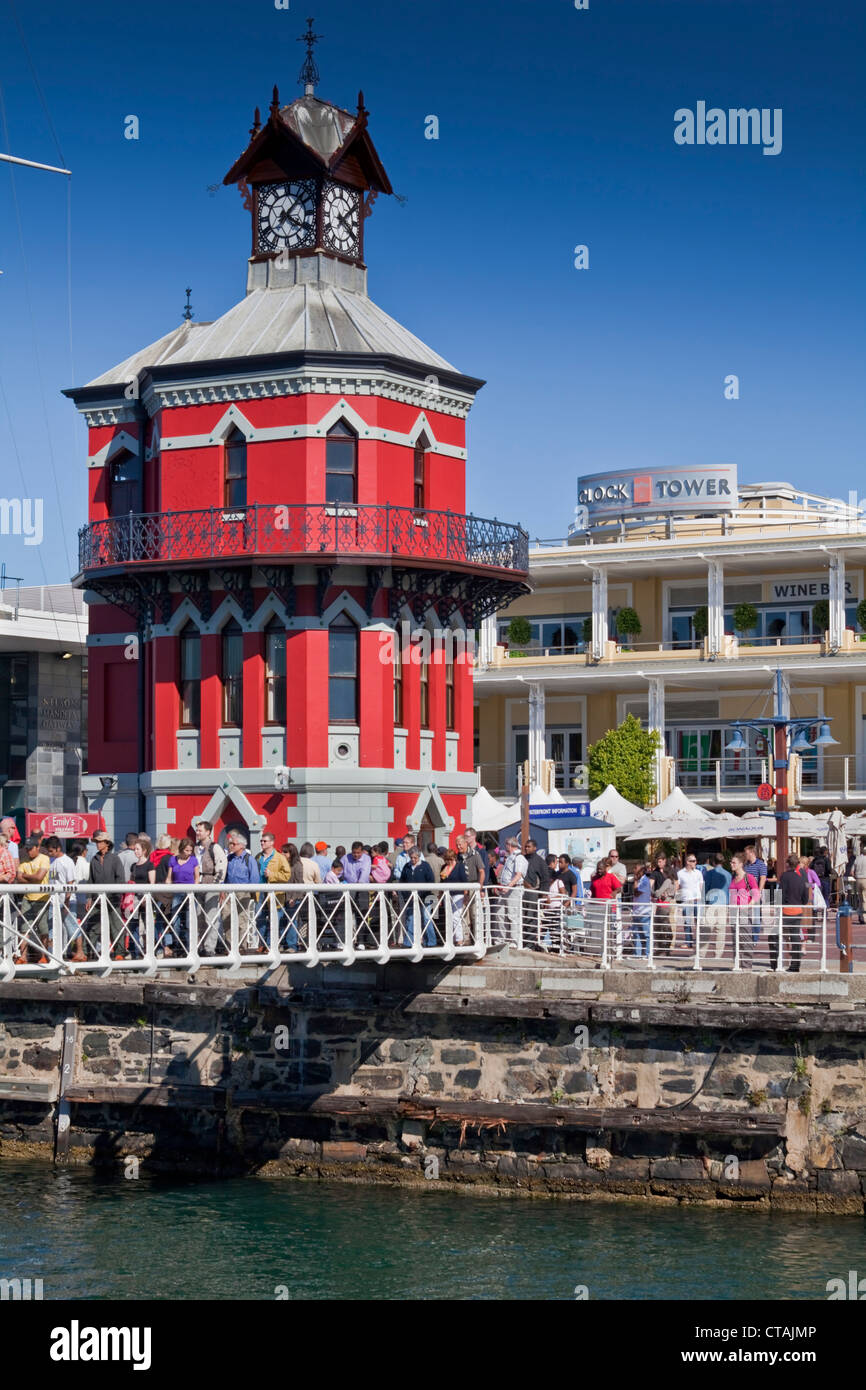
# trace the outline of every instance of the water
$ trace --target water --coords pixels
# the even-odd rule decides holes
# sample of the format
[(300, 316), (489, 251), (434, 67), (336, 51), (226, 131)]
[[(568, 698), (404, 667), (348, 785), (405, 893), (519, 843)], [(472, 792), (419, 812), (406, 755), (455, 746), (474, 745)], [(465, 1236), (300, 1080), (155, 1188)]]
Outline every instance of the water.
[(47, 1166), (4, 1161), (0, 1165), (0, 1277), (43, 1278), (44, 1298), (273, 1299), (281, 1285), (292, 1299), (574, 1299), (576, 1286), (585, 1286), (590, 1299), (826, 1299), (826, 1282), (856, 1268), (866, 1275), (866, 1232), (862, 1218), (725, 1211), (521, 1198), (480, 1198), (444, 1192), (250, 1178), (196, 1182), (100, 1175), (89, 1170), (55, 1170)]

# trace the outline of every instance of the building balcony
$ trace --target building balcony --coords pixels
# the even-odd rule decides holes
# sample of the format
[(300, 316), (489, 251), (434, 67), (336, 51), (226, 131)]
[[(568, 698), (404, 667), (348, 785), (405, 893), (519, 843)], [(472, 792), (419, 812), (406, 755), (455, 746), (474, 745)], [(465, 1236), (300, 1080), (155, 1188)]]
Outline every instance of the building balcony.
[(725, 633), (721, 651), (710, 654), (708, 641), (607, 641), (599, 659), (593, 658), (591, 643), (585, 642), (576, 645), (544, 647), (538, 645), (523, 647), (497, 645), (493, 650), (490, 667), (524, 672), (529, 668), (539, 666), (552, 669), (573, 666), (626, 666), (630, 664), (696, 663), (706, 661), (743, 661), (771, 657), (776, 664), (789, 658), (814, 657), (842, 653), (866, 656), (866, 636), (845, 628), (841, 646), (833, 652), (827, 634), (809, 637), (791, 636), (738, 638)]
[(79, 531), (79, 572), (83, 576), (129, 570), (158, 570), (170, 566), (204, 566), (216, 562), (285, 563), (298, 559), (325, 564), (346, 560), (494, 573), (506, 579), (523, 580), (528, 570), (528, 534), (519, 526), (469, 515), (378, 504), (312, 503), (287, 504), (257, 503), (244, 507), (136, 514), (93, 522)]

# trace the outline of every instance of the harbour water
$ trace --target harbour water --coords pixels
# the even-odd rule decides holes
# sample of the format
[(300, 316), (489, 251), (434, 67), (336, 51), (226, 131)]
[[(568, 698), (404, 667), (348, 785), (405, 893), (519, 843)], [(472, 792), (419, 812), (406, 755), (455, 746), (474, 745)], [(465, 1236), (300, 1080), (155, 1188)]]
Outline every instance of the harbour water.
[(3, 1160), (0, 1164), (0, 1278), (43, 1279), (43, 1299), (146, 1299), (343, 1300), (360, 1299), (649, 1300), (826, 1299), (828, 1281), (866, 1267), (866, 1234), (862, 1217), (817, 1216), (514, 1197), (482, 1198), (435, 1191), (250, 1178), (197, 1182), (118, 1175)]

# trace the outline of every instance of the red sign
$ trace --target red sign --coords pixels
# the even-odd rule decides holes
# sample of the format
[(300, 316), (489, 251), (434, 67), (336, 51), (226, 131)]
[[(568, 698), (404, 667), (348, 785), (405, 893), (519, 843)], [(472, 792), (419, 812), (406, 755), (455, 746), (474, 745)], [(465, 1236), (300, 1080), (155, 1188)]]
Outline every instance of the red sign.
[(756, 792), (757, 798), (761, 801), (770, 801), (774, 795), (774, 789), (772, 785), (766, 782), (758, 785)]
[(105, 828), (102, 816), (98, 813), (26, 813), (26, 834), (40, 833), (46, 836), (56, 836), (60, 838), (90, 838), (95, 831)]

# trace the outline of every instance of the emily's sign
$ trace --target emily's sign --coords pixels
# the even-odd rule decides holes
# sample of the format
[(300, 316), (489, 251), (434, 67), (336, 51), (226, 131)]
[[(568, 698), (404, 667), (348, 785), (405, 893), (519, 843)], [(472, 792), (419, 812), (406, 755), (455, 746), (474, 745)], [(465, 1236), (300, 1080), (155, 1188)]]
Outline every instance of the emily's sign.
[(736, 466), (714, 467), (671, 467), (639, 472), (620, 471), (583, 477), (578, 480), (578, 505), (587, 507), (590, 521), (596, 518), (645, 513), (686, 512), (716, 512), (730, 510), (738, 506)]

